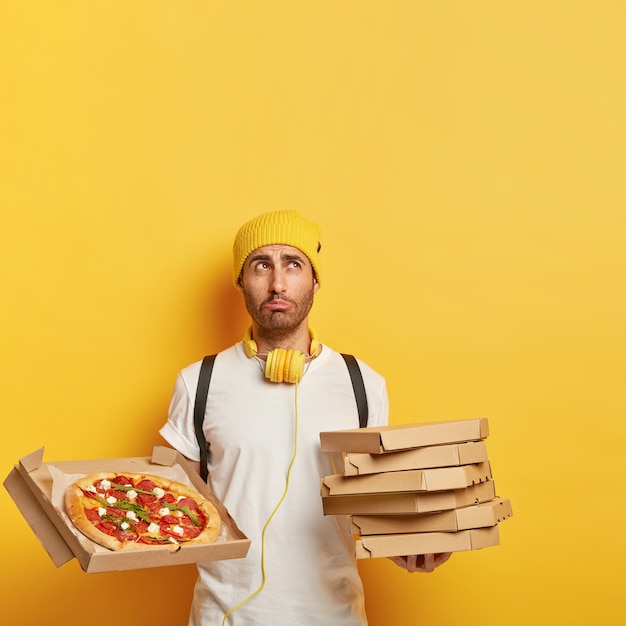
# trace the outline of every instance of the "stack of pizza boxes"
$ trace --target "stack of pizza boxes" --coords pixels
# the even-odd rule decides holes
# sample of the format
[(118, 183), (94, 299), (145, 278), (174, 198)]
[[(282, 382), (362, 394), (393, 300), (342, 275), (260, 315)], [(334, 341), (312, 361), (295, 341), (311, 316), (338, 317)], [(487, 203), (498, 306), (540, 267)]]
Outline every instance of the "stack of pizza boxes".
[(511, 501), (497, 496), (485, 442), (488, 435), (488, 421), (484, 418), (466, 420), (373, 427), (343, 431), (324, 432), (320, 434), (322, 451), (330, 453), (334, 473), (321, 479), (321, 491), (324, 515), (349, 515), (353, 534), (357, 536), (356, 555), (360, 559), (472, 550), (497, 545), (499, 541), (499, 523), (512, 515)]

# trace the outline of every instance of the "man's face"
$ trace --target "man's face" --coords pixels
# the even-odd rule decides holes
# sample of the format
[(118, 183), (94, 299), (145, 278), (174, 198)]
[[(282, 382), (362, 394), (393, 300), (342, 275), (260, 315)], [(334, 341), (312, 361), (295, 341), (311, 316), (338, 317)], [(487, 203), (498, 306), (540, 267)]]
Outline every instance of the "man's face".
[(256, 324), (261, 328), (268, 331), (288, 331), (297, 328), (307, 317), (313, 303), (314, 295), (318, 288), (309, 259), (297, 248), (285, 245), (269, 245), (257, 249), (248, 256), (243, 267), (239, 287), (243, 294), (248, 312)]

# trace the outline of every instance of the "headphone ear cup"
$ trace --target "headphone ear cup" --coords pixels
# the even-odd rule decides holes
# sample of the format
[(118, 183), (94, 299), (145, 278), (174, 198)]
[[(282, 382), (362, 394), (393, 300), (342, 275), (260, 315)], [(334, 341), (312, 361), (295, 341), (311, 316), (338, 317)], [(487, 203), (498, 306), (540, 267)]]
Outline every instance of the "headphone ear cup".
[(311, 339), (309, 351), (311, 356), (315, 357), (318, 356), (321, 350), (321, 344), (317, 336), (317, 334), (313, 328), (309, 327), (310, 339)]
[(289, 371), (286, 373), (285, 380), (291, 383), (295, 383), (301, 380), (304, 374), (304, 369), (306, 358), (304, 354), (296, 349), (289, 352), (291, 352), (289, 364)]
[(315, 339), (311, 340), (310, 348), (310, 352), (311, 356), (318, 356), (321, 348), (321, 345), (319, 341)]
[(295, 383), (301, 380), (304, 372), (305, 356), (303, 353), (297, 350), (287, 350), (280, 348), (276, 348), (268, 353), (265, 368), (265, 377), (272, 382), (281, 383), (279, 382)]
[(245, 333), (243, 340), (244, 349), (247, 357), (250, 358), (254, 357), (258, 352), (258, 348), (256, 342), (252, 339), (251, 334), (251, 328), (248, 328)]

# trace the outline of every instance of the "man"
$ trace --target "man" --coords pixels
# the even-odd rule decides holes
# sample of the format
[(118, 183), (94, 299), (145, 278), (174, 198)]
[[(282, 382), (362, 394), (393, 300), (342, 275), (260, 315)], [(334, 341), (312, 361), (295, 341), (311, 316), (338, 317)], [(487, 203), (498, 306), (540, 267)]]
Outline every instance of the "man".
[[(189, 626), (213, 626), (217, 624), (279, 626), (358, 626), (366, 624), (362, 585), (358, 575), (347, 519), (322, 515), (319, 477), (331, 473), (330, 460), (319, 448), (320, 431), (358, 427), (357, 407), (348, 370), (340, 354), (319, 343), (307, 320), (321, 281), (320, 228), (293, 210), (263, 214), (241, 226), (233, 246), (233, 283), (242, 292), (252, 323), (243, 341), (217, 354), (205, 414), (204, 433), (210, 445), (209, 484), (252, 543), (247, 558), (200, 564)], [(193, 424), (193, 405), (199, 376), (200, 362), (183, 369), (177, 377), (167, 422), (160, 432), (166, 440), (200, 468), (200, 457)], [(359, 360), (366, 389), (370, 427), (388, 423), (388, 400), (384, 378)], [(393, 560), (410, 571), (431, 571), (450, 555), (399, 558)], [(295, 384), (273, 382), (292, 379)]]

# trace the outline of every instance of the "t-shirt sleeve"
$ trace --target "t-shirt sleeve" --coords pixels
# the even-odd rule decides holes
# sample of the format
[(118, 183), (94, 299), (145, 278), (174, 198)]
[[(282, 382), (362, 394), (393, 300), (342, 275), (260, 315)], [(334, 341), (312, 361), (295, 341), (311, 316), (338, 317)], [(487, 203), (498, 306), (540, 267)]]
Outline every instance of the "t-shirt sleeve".
[(364, 379), (368, 404), (368, 427), (384, 426), (388, 424), (389, 416), (389, 402), (385, 378), (359, 359), (359, 363)]
[(168, 413), (168, 419), (164, 426), (159, 431), (162, 437), (174, 448), (193, 461), (200, 461), (200, 452), (195, 435), (194, 420), (194, 401), (195, 391), (190, 394), (189, 382), (181, 371), (176, 379)]
[(389, 407), (387, 390), (385, 382), (380, 387), (377, 394), (369, 404), (368, 427), (384, 426), (388, 424), (389, 414)]

